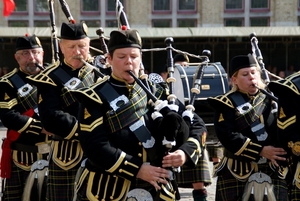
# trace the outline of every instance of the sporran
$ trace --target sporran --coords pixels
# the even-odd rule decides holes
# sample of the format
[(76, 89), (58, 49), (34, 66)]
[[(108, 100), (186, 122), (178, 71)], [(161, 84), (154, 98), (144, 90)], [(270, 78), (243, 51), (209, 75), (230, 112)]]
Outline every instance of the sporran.
[(276, 200), (276, 198), (273, 191), (273, 186), (271, 178), (267, 174), (260, 172), (258, 172), (251, 175), (246, 183), (242, 201), (247, 201), (251, 200), (256, 201), (262, 201), (266, 200), (271, 201)]

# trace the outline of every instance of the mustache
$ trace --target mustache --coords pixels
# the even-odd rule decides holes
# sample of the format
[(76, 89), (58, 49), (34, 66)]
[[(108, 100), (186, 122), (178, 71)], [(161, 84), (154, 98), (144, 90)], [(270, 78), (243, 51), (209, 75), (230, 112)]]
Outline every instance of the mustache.
[(74, 59), (78, 59), (79, 60), (83, 59), (83, 56), (81, 55), (77, 55), (72, 57)]
[(36, 63), (39, 64), (38, 62), (28, 62), (27, 64), (26, 62), (26, 67), (36, 67)]

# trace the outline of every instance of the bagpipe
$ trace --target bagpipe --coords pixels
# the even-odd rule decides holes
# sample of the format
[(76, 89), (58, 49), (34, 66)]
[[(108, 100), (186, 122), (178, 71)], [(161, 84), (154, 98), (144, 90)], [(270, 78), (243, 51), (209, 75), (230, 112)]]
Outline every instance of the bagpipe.
[[(249, 35), (252, 48), (252, 54), (256, 59), (260, 67), (261, 71), (261, 75), (263, 80), (266, 85), (267, 86), (270, 82), (269, 74), (271, 74), (265, 67), (265, 65), (263, 61), (263, 57), (261, 52), (258, 46), (258, 40), (256, 37), (256, 32), (255, 34), (254, 32)], [(271, 91), (261, 88), (258, 86), (256, 86), (259, 90), (270, 98), (272, 99), (273, 112), (277, 112), (278, 108), (277, 101), (278, 103), (278, 98), (274, 96), (274, 95)], [(280, 79), (282, 79), (277, 76), (272, 74), (272, 76), (277, 78)]]

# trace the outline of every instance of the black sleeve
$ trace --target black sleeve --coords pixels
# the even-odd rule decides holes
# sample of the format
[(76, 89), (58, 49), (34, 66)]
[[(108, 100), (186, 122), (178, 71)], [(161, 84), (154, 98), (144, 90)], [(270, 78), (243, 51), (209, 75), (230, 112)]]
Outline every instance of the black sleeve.
[(41, 119), (43, 125), (46, 130), (59, 136), (63, 138), (68, 138), (72, 137), (76, 133), (78, 125), (77, 126), (77, 121), (78, 103), (74, 102), (70, 105), (69, 105), (67, 109), (63, 107), (60, 88), (48, 84), (44, 84), (39, 86), (38, 91), (39, 89), (39, 106), (38, 106)]

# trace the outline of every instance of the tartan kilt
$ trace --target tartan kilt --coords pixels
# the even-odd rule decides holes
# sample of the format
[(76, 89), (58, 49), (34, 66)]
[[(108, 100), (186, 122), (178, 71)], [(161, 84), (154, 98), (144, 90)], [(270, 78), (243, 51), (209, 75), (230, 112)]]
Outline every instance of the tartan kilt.
[(12, 170), (10, 179), (6, 179), (6, 181), (4, 195), (4, 200), (7, 201), (20, 201), (22, 197), (23, 191), (25, 186), (26, 180), (30, 172), (31, 171), (26, 171), (18, 167), (12, 162), (11, 165)]
[(224, 148), (221, 144), (217, 143), (219, 144), (212, 144), (214, 145), (208, 144), (206, 145), (206, 149), (208, 152), (209, 157), (209, 161), (213, 161), (213, 157), (214, 158), (222, 159), (223, 158), (223, 154)]
[(200, 182), (204, 182), (204, 185), (207, 186), (211, 184), (212, 183), (211, 176), (211, 172), (209, 168), (208, 152), (205, 149), (196, 166), (197, 167), (192, 168), (185, 166), (185, 165), (181, 167), (181, 172), (177, 173), (176, 174), (176, 180), (179, 187), (186, 188), (193, 188), (192, 184), (195, 183)]
[(293, 201), (300, 201), (300, 190), (296, 185), (292, 185), (290, 190), (290, 194), (289, 198), (291, 198), (288, 200)]
[[(240, 181), (235, 178), (228, 169), (226, 164), (224, 167), (218, 174), (216, 189), (216, 197), (215, 201), (241, 201), (244, 192), (244, 188), (245, 186), (247, 181), (245, 182)], [(259, 169), (258, 171), (265, 173), (271, 177), (273, 185), (274, 185), (273, 190), (277, 201), (287, 201), (288, 199), (288, 189), (286, 181), (277, 177), (275, 172), (274, 172), (269, 168), (267, 164), (262, 164), (264, 165), (259, 165)]]
[(47, 193), (46, 200), (51, 201), (70, 201), (73, 199), (74, 191), (74, 186), (75, 176), (78, 169), (80, 165), (80, 163), (71, 169), (66, 171), (62, 169), (53, 162), (53, 160), (50, 160), (49, 162), (47, 186)]

